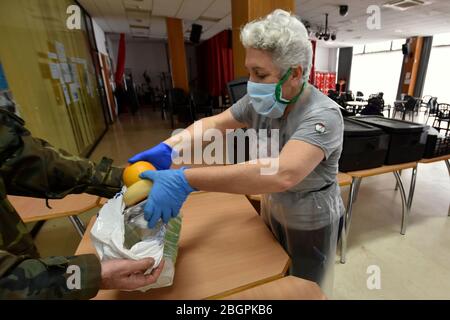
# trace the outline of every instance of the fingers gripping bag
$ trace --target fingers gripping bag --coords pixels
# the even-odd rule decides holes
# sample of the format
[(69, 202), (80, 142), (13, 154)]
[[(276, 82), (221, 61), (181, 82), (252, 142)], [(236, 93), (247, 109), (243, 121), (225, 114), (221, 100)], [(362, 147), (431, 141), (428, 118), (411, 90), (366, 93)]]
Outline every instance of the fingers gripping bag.
[(165, 262), (163, 270), (156, 283), (137, 289), (143, 292), (153, 288), (167, 287), (172, 285), (175, 272), (175, 264), (177, 259), (179, 238), (181, 230), (182, 219), (181, 216), (171, 219), (169, 223), (165, 224), (160, 220), (154, 229), (149, 229), (146, 221), (144, 217), (144, 208), (147, 200), (145, 200), (133, 205), (125, 204), (127, 188), (123, 187), (122, 191), (109, 201), (101, 208), (96, 221), (91, 231), (91, 239), (101, 261), (116, 259), (129, 259), (138, 260), (151, 257), (155, 260), (155, 265), (145, 273), (149, 273), (160, 264), (163, 258)]

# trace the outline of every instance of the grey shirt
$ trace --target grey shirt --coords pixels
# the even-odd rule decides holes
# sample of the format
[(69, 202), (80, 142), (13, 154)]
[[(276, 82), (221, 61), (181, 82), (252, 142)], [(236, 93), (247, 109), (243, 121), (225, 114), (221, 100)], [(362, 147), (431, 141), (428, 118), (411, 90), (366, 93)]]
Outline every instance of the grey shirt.
[[(286, 192), (271, 195), (286, 203), (286, 197), (290, 198), (288, 202), (295, 206), (295, 200), (305, 199), (308, 194), (314, 194), (311, 198), (311, 205), (324, 210), (321, 217), (310, 209), (303, 213), (303, 217), (310, 215), (309, 223), (303, 220), (308, 227), (326, 225), (342, 214), (342, 212), (325, 212), (329, 211), (342, 211), (342, 202), (337, 184), (338, 163), (342, 149), (343, 139), (343, 119), (338, 105), (314, 87), (308, 84), (295, 106), (285, 118), (273, 119), (259, 115), (252, 107), (250, 99), (247, 95), (233, 105), (230, 109), (234, 118), (238, 121), (246, 124), (248, 128), (259, 129), (279, 129), (279, 143), (280, 151), (289, 140), (300, 140), (318, 147), (324, 151), (324, 159), (304, 180)], [(324, 197), (327, 198), (331, 197), (340, 198), (332, 206), (324, 204), (320, 199)]]

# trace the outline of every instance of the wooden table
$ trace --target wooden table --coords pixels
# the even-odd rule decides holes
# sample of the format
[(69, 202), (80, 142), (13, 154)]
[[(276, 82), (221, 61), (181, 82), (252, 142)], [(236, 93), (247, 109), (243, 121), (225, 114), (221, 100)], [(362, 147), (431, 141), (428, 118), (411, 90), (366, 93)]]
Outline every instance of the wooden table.
[(361, 106), (361, 107), (369, 105), (367, 101), (348, 101), (344, 103), (349, 106), (356, 107)]
[[(95, 299), (214, 299), (224, 297), (255, 286), (281, 278), (285, 275), (290, 264), (289, 257), (243, 195), (204, 192), (191, 195), (182, 207), (183, 220), (178, 257), (176, 264), (176, 271), (173, 286), (165, 288), (153, 289), (145, 293), (137, 292), (123, 292), (116, 290), (100, 291)], [(76, 254), (95, 253), (87, 231), (81, 242)], [(92, 219), (90, 226), (94, 223)]]
[(63, 199), (53, 200), (48, 200), (48, 203), (51, 208), (47, 208), (45, 199), (41, 199), (28, 197), (14, 196), (8, 195), (8, 199), (14, 207), (23, 221), (26, 223), (43, 221), (56, 218), (68, 217), (82, 238), (85, 230), (84, 223), (79, 219), (77, 215), (92, 209), (99, 205), (100, 197), (87, 194), (73, 194), (67, 196)]
[(226, 300), (326, 300), (326, 297), (316, 283), (292, 276), (288, 276), (283, 278), (260, 285), (234, 294), (223, 298)]
[[(434, 162), (444, 161), (447, 167), (447, 169), (450, 177), (450, 154), (448, 155), (446, 155), (433, 158), (429, 159), (422, 159), (419, 163), (423, 164), (436, 163)], [(448, 215), (449, 217), (450, 215), (450, 206), (449, 204)], [(411, 202), (412, 202), (412, 198), (411, 197)], [(410, 196), (412, 197), (414, 195)]]
[[(345, 263), (346, 259), (347, 241), (350, 227), (353, 205), (356, 200), (357, 195), (362, 179), (362, 178), (389, 173), (393, 173), (397, 181), (398, 187), (399, 185), (402, 199), (402, 215), (401, 230), (400, 232), (403, 236), (406, 232), (407, 222), (411, 208), (413, 193), (414, 195), (415, 184), (417, 172), (417, 162), (412, 162), (396, 165), (387, 165), (376, 168), (350, 172), (346, 173), (353, 178), (350, 187), (350, 192), (348, 200), (347, 209), (344, 215), (344, 221), (341, 233), (341, 263)], [(407, 199), (399, 171), (410, 168), (412, 169), (412, 175), (409, 195)]]
[(348, 101), (344, 103), (348, 106), (352, 107), (352, 112), (355, 116), (360, 110), (361, 112), (362, 108), (368, 105), (368, 102), (366, 101)]

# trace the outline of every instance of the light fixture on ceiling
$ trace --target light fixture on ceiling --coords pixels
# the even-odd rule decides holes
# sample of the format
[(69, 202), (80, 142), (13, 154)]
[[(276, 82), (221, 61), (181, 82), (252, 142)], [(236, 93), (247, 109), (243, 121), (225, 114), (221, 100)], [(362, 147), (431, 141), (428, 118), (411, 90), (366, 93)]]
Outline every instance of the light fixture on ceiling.
[(383, 6), (385, 7), (403, 11), (419, 6), (429, 5), (431, 3), (430, 1), (414, 0), (393, 0), (395, 1), (390, 1), (384, 4)]
[(331, 39), (332, 41), (336, 40), (336, 34), (335, 32), (331, 33), (330, 32), (328, 28), (328, 13), (326, 13), (325, 16), (325, 25), (323, 33), (321, 27), (320, 30), (315, 33), (315, 35), (318, 40), (322, 40), (327, 41)]
[(339, 13), (340, 15), (345, 17), (346, 16), (347, 16), (349, 8), (349, 6), (347, 5), (339, 5)]

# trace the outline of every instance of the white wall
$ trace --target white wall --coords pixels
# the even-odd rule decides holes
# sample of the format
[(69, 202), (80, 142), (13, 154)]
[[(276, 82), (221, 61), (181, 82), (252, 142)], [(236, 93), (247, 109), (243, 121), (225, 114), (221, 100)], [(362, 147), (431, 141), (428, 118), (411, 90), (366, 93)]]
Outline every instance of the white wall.
[[(152, 80), (152, 86), (159, 86), (160, 81), (159, 76), (162, 72), (169, 73), (166, 45), (164, 42), (159, 42), (126, 40), (126, 58), (125, 69), (131, 69), (136, 86), (137, 85), (145, 83), (143, 76), (145, 70)], [(111, 40), (111, 56), (114, 61), (115, 66), (117, 62), (117, 55), (119, 42), (116, 40)]]
[(336, 72), (337, 60), (337, 48), (331, 48), (323, 47), (318, 45), (316, 48), (316, 54), (315, 67), (316, 71), (331, 72)]
[(104, 31), (101, 28), (96, 22), (95, 19), (92, 19), (93, 26), (96, 40), (97, 47), (99, 52), (107, 55), (108, 53), (106, 49), (106, 40)]

